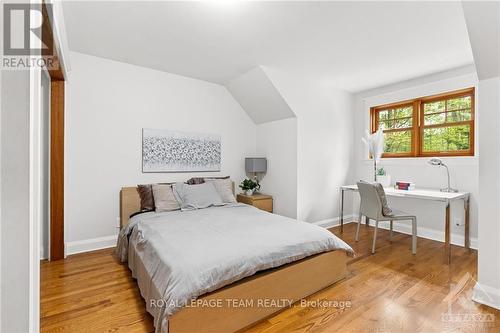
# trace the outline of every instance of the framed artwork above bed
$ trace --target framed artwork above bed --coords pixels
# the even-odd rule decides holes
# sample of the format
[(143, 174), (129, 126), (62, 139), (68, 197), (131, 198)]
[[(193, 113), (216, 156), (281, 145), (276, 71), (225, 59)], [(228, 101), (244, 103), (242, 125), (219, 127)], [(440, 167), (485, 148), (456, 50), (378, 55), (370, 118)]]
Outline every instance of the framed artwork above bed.
[(221, 139), (220, 135), (183, 132), (161, 129), (150, 129), (144, 128), (142, 131), (142, 170), (144, 173), (159, 172), (207, 172), (220, 171), (221, 159)]

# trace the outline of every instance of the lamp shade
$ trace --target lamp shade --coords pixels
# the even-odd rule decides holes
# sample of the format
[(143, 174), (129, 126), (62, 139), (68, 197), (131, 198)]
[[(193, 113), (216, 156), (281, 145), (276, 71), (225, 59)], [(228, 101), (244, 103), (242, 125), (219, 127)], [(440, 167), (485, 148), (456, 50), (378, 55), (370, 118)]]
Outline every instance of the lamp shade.
[(268, 171), (267, 170), (267, 159), (265, 158), (245, 158), (245, 171), (249, 173), (264, 172)]
[(441, 159), (437, 158), (431, 158), (428, 162), (429, 164), (437, 166), (444, 166), (444, 162)]

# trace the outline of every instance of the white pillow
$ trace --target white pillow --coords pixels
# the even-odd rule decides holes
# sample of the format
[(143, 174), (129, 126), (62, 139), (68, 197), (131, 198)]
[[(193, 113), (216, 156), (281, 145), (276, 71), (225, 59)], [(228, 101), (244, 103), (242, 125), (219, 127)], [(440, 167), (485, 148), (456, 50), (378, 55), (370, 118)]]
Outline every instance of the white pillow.
[(232, 181), (228, 178), (226, 179), (205, 179), (206, 184), (207, 183), (212, 183), (217, 191), (221, 198), (224, 203), (235, 203), (237, 202), (234, 196), (233, 191), (233, 185)]
[(196, 209), (207, 208), (211, 206), (223, 206), (224, 204), (213, 183), (206, 183), (194, 185), (189, 185), (182, 183), (176, 183), (172, 186), (175, 197), (180, 204), (182, 210), (192, 210)]
[(172, 189), (172, 185), (168, 184), (168, 185), (153, 184), (152, 186), (153, 196), (155, 204), (155, 212), (161, 212), (178, 210), (181, 208), (175, 197)]

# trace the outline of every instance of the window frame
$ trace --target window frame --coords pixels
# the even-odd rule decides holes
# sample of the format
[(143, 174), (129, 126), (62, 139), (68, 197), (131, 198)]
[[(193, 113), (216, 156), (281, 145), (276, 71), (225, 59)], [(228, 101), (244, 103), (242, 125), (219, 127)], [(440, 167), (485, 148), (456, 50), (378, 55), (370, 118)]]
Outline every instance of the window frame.
[[(376, 106), (370, 108), (370, 127), (371, 133), (376, 132), (379, 126), (379, 113), (388, 109), (404, 107), (411, 105), (413, 106), (412, 117), (412, 126), (401, 129), (394, 129), (384, 130), (384, 132), (411, 131), (412, 138), (411, 143), (411, 151), (402, 153), (383, 153), (381, 158), (398, 158), (419, 157), (442, 156), (475, 156), (474, 148), (475, 144), (475, 87), (464, 89), (423, 97), (387, 104)], [(423, 152), (423, 145), (424, 129), (446, 127), (459, 126), (462, 125), (470, 125), (469, 150)], [(424, 104), (454, 98), (466, 97), (464, 96), (471, 96), (471, 120), (448, 123), (425, 125), (424, 118)], [(446, 107), (444, 112), (448, 112)]]

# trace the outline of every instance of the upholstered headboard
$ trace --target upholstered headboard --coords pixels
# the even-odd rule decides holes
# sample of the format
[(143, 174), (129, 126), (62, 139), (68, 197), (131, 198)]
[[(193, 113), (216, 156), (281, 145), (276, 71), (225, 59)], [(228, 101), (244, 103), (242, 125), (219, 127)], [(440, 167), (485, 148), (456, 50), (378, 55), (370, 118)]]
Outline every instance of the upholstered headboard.
[[(128, 223), (130, 215), (136, 212), (140, 211), (140, 197), (136, 186), (132, 187), (122, 187), (120, 194), (120, 227), (122, 228)], [(235, 192), (235, 188), (233, 180), (232, 182), (232, 187), (233, 195)]]

